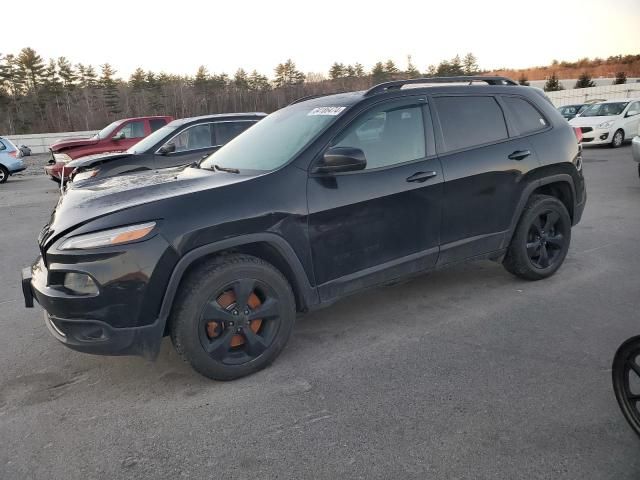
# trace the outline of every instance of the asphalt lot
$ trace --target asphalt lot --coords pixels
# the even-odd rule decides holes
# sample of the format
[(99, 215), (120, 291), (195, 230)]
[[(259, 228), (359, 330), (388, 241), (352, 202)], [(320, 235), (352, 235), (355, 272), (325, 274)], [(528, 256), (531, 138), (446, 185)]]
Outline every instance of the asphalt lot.
[(41, 308), (24, 309), (18, 274), (37, 254), (35, 239), (57, 199), (56, 185), (41, 174), (16, 176), (0, 187), (0, 397), (0, 479), (240, 478), (567, 479), (637, 479), (640, 475), (639, 442), (619, 412), (610, 383), (610, 366), (615, 349), (626, 338), (639, 333), (640, 253), (640, 180), (628, 146), (618, 150), (590, 149), (584, 154), (589, 199), (582, 223), (574, 229), (571, 250), (563, 268), (551, 279), (533, 283), (517, 280), (496, 263), (482, 262), (442, 270), (401, 285), (373, 290), (344, 300), (328, 309), (300, 318), (288, 347), (270, 369), (232, 383), (218, 383), (202, 378), (179, 360), (167, 338), (156, 363), (133, 357), (96, 357), (73, 352), (52, 339), (43, 323)]

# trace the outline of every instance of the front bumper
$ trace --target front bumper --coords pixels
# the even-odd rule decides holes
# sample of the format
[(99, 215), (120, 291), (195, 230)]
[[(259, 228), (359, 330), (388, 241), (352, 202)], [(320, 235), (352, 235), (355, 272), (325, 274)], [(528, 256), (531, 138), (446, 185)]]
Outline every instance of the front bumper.
[(51, 165), (46, 165), (44, 168), (46, 174), (57, 180), (61, 180), (63, 175), (64, 170), (64, 180), (68, 180), (71, 174), (73, 169), (69, 169), (65, 168), (66, 163), (58, 162)]
[[(61, 252), (56, 250), (56, 242), (46, 254), (49, 269), (42, 258), (38, 258), (32, 267), (22, 270), (22, 289), (26, 308), (34, 307), (34, 299), (45, 311), (45, 323), (54, 337), (68, 347), (82, 352), (105, 355), (136, 355), (153, 358), (157, 355), (164, 332), (165, 320), (159, 316), (160, 305), (175, 259), (166, 242), (159, 234), (147, 241), (126, 245), (126, 249), (96, 252)], [(95, 294), (78, 294), (60, 285), (60, 279), (70, 272), (83, 273), (94, 279), (98, 288)], [(161, 272), (152, 277), (151, 273), (157, 268)], [(152, 265), (147, 270), (139, 265)]]
[(585, 146), (596, 145), (600, 145), (609, 144), (611, 141), (613, 133), (608, 129), (604, 129), (594, 128), (587, 132), (583, 132), (582, 144)]
[(640, 136), (635, 136), (632, 141), (631, 146), (632, 144), (632, 154), (633, 158), (636, 162), (640, 163)]

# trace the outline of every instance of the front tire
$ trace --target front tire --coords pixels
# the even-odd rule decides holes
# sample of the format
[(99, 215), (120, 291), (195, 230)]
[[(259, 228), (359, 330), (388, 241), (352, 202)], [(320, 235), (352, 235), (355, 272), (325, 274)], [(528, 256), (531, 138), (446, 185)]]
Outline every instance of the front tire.
[(613, 148), (617, 148), (621, 147), (624, 141), (624, 132), (622, 129), (618, 129), (614, 134), (611, 141), (611, 147)]
[(614, 392), (621, 410), (626, 419), (636, 433), (640, 436), (640, 411), (638, 407), (640, 400), (640, 392), (638, 386), (640, 379), (640, 365), (637, 363), (640, 358), (640, 335), (629, 339), (622, 344), (615, 354), (612, 369), (612, 379)]
[(280, 353), (290, 337), (296, 316), (295, 301), (291, 287), (281, 272), (267, 262), (253, 256), (236, 254), (216, 258), (191, 273), (181, 286), (170, 320), (170, 329), (172, 341), (179, 354), (199, 373), (214, 380), (231, 380), (251, 374), (269, 365)]
[(507, 251), (503, 264), (507, 271), (521, 278), (529, 280), (539, 280), (553, 275), (561, 266), (568, 251), (571, 235), (571, 220), (566, 208), (560, 200), (554, 197), (545, 195), (534, 195), (529, 200), (521, 216)]
[(0, 166), (0, 184), (2, 184), (6, 182), (9, 177), (9, 172), (7, 168), (1, 165)]

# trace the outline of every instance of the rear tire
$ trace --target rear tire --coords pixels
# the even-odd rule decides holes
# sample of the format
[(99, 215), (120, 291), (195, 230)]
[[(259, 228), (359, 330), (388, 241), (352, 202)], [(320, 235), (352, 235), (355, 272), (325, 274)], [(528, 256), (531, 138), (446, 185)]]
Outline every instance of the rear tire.
[(0, 166), (0, 184), (2, 184), (6, 182), (8, 180), (9, 176), (9, 172), (7, 168), (1, 165)]
[(566, 208), (560, 200), (554, 197), (545, 195), (534, 195), (529, 199), (521, 216), (507, 251), (503, 264), (507, 271), (521, 278), (529, 280), (539, 280), (553, 275), (561, 266), (566, 256), (570, 244), (571, 230), (571, 220)]
[[(640, 356), (640, 335), (629, 339), (622, 344), (618, 349), (615, 355), (612, 367), (612, 379), (614, 392), (620, 408), (625, 418), (638, 436), (640, 436), (640, 413), (637, 387), (638, 379), (640, 376), (640, 367), (638, 363)], [(635, 377), (635, 381), (631, 381), (632, 376)]]
[(612, 148), (618, 148), (622, 146), (624, 142), (624, 132), (622, 129), (618, 129), (614, 134), (611, 141), (611, 144), (610, 144)]
[(269, 365), (280, 353), (290, 337), (296, 316), (295, 301), (291, 287), (281, 272), (267, 262), (249, 255), (234, 254), (216, 258), (191, 273), (181, 286), (170, 319), (171, 339), (178, 353), (199, 373), (214, 380), (233, 380), (253, 373)]

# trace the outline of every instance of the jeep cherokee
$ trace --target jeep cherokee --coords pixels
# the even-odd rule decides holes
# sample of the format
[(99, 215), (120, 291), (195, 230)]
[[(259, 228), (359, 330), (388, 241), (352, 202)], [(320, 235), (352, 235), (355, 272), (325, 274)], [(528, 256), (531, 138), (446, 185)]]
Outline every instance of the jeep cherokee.
[(273, 113), (197, 165), (102, 179), (84, 188), (69, 188), (38, 238), (41, 255), (32, 267), (22, 270), (25, 305), (32, 306), (34, 297), (45, 310), (45, 322), (54, 337), (73, 349), (91, 353), (156, 355), (163, 336), (169, 334), (179, 354), (204, 376), (222, 380), (236, 379), (265, 367), (281, 352), (291, 333), (296, 314), (329, 304), (348, 294), (464, 260), (487, 258), (502, 262), (510, 273), (531, 281), (554, 275), (568, 252), (572, 227), (581, 219), (586, 197), (578, 135), (539, 90), (499, 77), (457, 77), (387, 82), (363, 91), (305, 99)]

